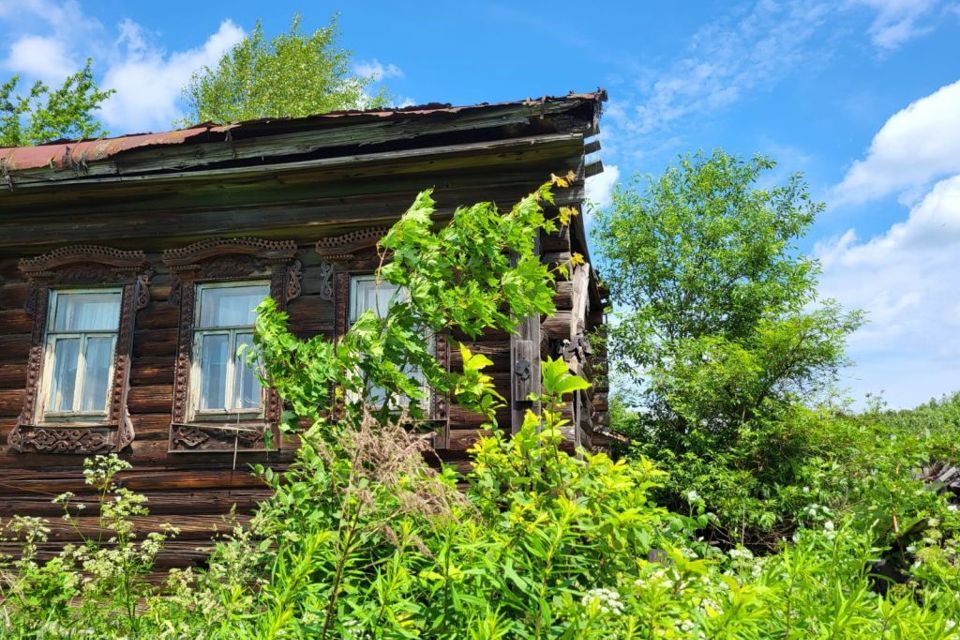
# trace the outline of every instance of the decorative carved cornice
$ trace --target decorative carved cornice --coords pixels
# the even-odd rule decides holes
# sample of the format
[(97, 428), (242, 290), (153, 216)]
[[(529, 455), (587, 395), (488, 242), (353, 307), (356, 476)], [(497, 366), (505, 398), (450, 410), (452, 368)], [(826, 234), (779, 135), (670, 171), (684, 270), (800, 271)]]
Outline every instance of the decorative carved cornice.
[(369, 227), (353, 231), (342, 235), (323, 238), (316, 242), (316, 252), (326, 260), (331, 262), (346, 261), (353, 259), (356, 252), (376, 246), (380, 239), (389, 231), (389, 227), (383, 226), (379, 227)]
[[(14, 451), (21, 452), (55, 453), (60, 454), (103, 454), (121, 449), (116, 427), (107, 429), (95, 428), (57, 428), (20, 425), (9, 435), (8, 443)], [(131, 433), (126, 444), (133, 438)]]
[(208, 239), (181, 248), (164, 251), (161, 257), (162, 262), (173, 271), (189, 270), (196, 267), (197, 263), (220, 257), (242, 255), (251, 256), (269, 262), (285, 263), (293, 259), (298, 251), (295, 241), (274, 241), (249, 237), (226, 239)]
[(142, 251), (125, 251), (103, 246), (93, 245), (73, 245), (59, 248), (35, 258), (23, 259), (19, 262), (19, 269), (30, 279), (41, 277), (53, 271), (81, 264), (92, 264), (105, 266), (117, 271), (138, 271), (145, 270), (147, 266), (147, 257)]
[(214, 425), (173, 424), (171, 438), (171, 450), (179, 452), (195, 451), (200, 452), (230, 452), (236, 450), (246, 452), (275, 450), (277, 445), (266, 447), (266, 432), (270, 427), (266, 425), (251, 425), (240, 428), (226, 428)]

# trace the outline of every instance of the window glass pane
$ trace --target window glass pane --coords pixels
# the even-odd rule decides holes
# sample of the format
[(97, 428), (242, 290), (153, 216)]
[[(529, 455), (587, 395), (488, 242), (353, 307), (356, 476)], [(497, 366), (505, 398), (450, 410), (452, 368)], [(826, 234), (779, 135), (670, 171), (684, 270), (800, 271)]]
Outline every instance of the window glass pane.
[(114, 330), (118, 328), (119, 321), (121, 294), (117, 291), (103, 291), (99, 292), (78, 293), (60, 292), (56, 293), (56, 308), (54, 326), (54, 331), (83, 331)]
[[(353, 323), (366, 309), (374, 310), (380, 317), (384, 317), (388, 313), (390, 304), (395, 300), (407, 300), (409, 296), (406, 290), (397, 286), (382, 281), (378, 283), (374, 276), (357, 276), (352, 279), (350, 322)], [(368, 383), (366, 395), (367, 402), (376, 407), (380, 407), (384, 401), (386, 394), (384, 388)], [(403, 369), (407, 375), (422, 381), (422, 374), (414, 365), (408, 365)], [(405, 407), (410, 403), (407, 397), (394, 398), (394, 408)]]
[(51, 411), (59, 412), (72, 410), (79, 356), (80, 338), (70, 338), (56, 340), (54, 346), (54, 364), (49, 405)]
[(256, 316), (255, 309), (269, 294), (269, 286), (265, 284), (222, 287), (209, 287), (201, 288), (200, 301), (201, 310), (200, 319), (200, 327), (243, 326), (253, 326)]
[(201, 355), (200, 372), (201, 386), (200, 409), (225, 409), (225, 399), (229, 336), (224, 334), (203, 335), (201, 342)]
[(260, 384), (253, 369), (246, 362), (246, 357), (253, 345), (252, 334), (237, 334), (236, 341), (238, 353), (242, 345), (246, 345), (243, 354), (237, 357), (235, 369), (234, 391), (236, 398), (233, 408), (242, 409), (254, 409), (260, 407)]
[(394, 298), (403, 300), (407, 298), (406, 292), (395, 285), (384, 282), (377, 283), (375, 277), (369, 276), (353, 278), (352, 287), (350, 323), (354, 322), (364, 311), (369, 309), (373, 310), (381, 317), (385, 317)]
[(83, 380), (80, 411), (87, 412), (105, 412), (110, 369), (113, 352), (113, 337), (89, 337), (86, 342), (85, 351), (85, 370)]

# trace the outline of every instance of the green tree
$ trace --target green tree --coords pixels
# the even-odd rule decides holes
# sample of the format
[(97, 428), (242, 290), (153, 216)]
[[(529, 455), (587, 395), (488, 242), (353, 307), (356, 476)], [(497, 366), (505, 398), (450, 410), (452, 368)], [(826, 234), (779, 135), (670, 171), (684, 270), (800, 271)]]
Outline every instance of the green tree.
[(720, 151), (684, 157), (659, 178), (618, 190), (611, 208), (598, 214), (595, 235), (604, 259), (604, 275), (619, 313), (609, 329), (609, 350), (633, 392), (628, 400), (643, 409), (626, 421), (651, 455), (673, 462), (677, 485), (716, 482), (718, 493), (735, 492), (744, 500), (762, 485), (784, 481), (784, 463), (806, 445), (796, 424), (804, 422), (803, 405), (831, 389), (838, 369), (845, 363), (845, 338), (861, 324), (861, 314), (844, 312), (835, 302), (817, 300), (818, 263), (798, 250), (796, 241), (804, 235), (824, 205), (812, 201), (802, 177), (794, 175), (781, 185), (765, 188), (756, 185), (776, 163), (760, 156), (747, 161)]
[(183, 94), (188, 106), (187, 120), (194, 122), (214, 121), (222, 123), (269, 117), (300, 117), (337, 110), (379, 106), (385, 101), (382, 93), (371, 97), (365, 91), (371, 81), (349, 73), (350, 53), (339, 46), (336, 19), (332, 18), (329, 24), (308, 34), (301, 32), (299, 16), (294, 16), (289, 31), (266, 41), (260, 21), (251, 33), (224, 55), (214, 67), (205, 67), (193, 75)]
[(95, 82), (92, 71), (92, 61), (88, 59), (83, 69), (67, 77), (59, 89), (53, 90), (41, 81), (35, 82), (27, 93), (19, 94), (17, 90), (20, 80), (20, 76), (14, 76), (0, 86), (0, 147), (9, 147), (41, 144), (64, 138), (77, 139), (103, 136), (107, 133), (95, 116), (95, 112), (105, 100), (113, 94), (113, 90), (100, 90)]

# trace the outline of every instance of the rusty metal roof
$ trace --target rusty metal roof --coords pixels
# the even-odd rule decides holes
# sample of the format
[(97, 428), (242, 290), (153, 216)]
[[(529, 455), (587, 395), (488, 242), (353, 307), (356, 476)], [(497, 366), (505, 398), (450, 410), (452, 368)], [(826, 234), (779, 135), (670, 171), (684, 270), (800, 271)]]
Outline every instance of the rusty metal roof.
[(254, 135), (268, 135), (292, 129), (306, 129), (326, 123), (344, 125), (377, 119), (403, 118), (460, 113), (481, 110), (494, 110), (505, 107), (532, 106), (561, 102), (590, 102), (598, 104), (606, 100), (606, 91), (600, 89), (589, 93), (571, 93), (565, 96), (546, 96), (541, 98), (499, 103), (484, 103), (463, 106), (435, 103), (388, 109), (354, 110), (335, 111), (301, 118), (265, 118), (229, 124), (203, 123), (188, 128), (164, 132), (135, 134), (90, 140), (60, 141), (37, 146), (0, 148), (0, 168), (5, 173), (48, 167), (57, 168), (85, 165), (110, 158), (135, 149), (216, 141), (228, 141), (234, 137), (248, 132)]

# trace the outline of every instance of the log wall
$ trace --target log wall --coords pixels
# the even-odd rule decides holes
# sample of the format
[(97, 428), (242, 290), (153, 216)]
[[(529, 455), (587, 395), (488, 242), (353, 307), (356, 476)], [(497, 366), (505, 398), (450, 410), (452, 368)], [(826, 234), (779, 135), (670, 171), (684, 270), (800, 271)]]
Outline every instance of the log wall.
[[(146, 253), (151, 270), (148, 301), (135, 315), (127, 405), (136, 437), (120, 454), (134, 466), (119, 478), (124, 485), (147, 496), (152, 515), (137, 523), (142, 532), (154, 531), (159, 522), (170, 522), (184, 531), (159, 559), (161, 567), (202, 562), (203, 553), (194, 550), (216, 532), (231, 528), (224, 515), (235, 505), (242, 522), (267, 491), (247, 470), (251, 462), (265, 463), (281, 471), (292, 459), (295, 443), (283, 443), (276, 453), (238, 453), (235, 469), (232, 453), (169, 452), (180, 307), (175, 301), (174, 280), (160, 253), (206, 239), (245, 236), (295, 242), (302, 271), (300, 294), (288, 303), (291, 330), (300, 337), (333, 336), (338, 327), (334, 303), (325, 298), (322, 258), (314, 248), (319, 239), (392, 223), (421, 189), (433, 187), (441, 218), (460, 205), (489, 199), (507, 208), (553, 175), (578, 174), (572, 187), (556, 194), (558, 206), (579, 205), (583, 198), (584, 136), (596, 134), (597, 106), (580, 103), (554, 122), (550, 104), (524, 107), (535, 115), (493, 113), (480, 125), (464, 122), (456, 138), (442, 139), (429, 131), (438, 123), (421, 125), (425, 142), (383, 125), (399, 141), (366, 146), (359, 129), (351, 138), (354, 146), (330, 148), (319, 142), (307, 149), (272, 148), (268, 139), (242, 145), (227, 138), (200, 154), (187, 147), (140, 151), (86, 167), (83, 174), (54, 166), (10, 174), (0, 197), (0, 520), (15, 514), (51, 517), (60, 513), (50, 500), (68, 490), (89, 505), (86, 518), (94, 517), (93, 497), (82, 482), (82, 456), (14, 452), (5, 445), (24, 403), (33, 319), (26, 309), (30, 288), (17, 262), (68, 245), (93, 244)], [(541, 357), (563, 355), (576, 371), (589, 375), (598, 369), (577, 339), (603, 321), (594, 278), (582, 266), (557, 283), (555, 315), (535, 321)], [(497, 414), (498, 427), (510, 432), (513, 371), (510, 334), (490, 332), (477, 340), (463, 340), (474, 351), (488, 356), (494, 363), (488, 370), (508, 404)], [(484, 419), (454, 404), (448, 409), (448, 430), (440, 458), (465, 470), (469, 464), (467, 451), (479, 437)], [(593, 447), (591, 429), (604, 421), (605, 383), (600, 381), (567, 409), (573, 421), (571, 443)], [(539, 239), (544, 262), (569, 265), (574, 252), (586, 253), (579, 219), (579, 236), (568, 232)], [(237, 149), (260, 145), (274, 166), (255, 166), (260, 153), (238, 159)], [(75, 538), (75, 534), (60, 525), (53, 527), (49, 551)], [(451, 348), (450, 367), (459, 368), (459, 351)], [(442, 113), (436, 119), (445, 127), (454, 116)], [(296, 156), (289, 164), (276, 159), (286, 152)], [(215, 162), (207, 150), (224, 156)], [(316, 137), (297, 133), (297, 141)]]

